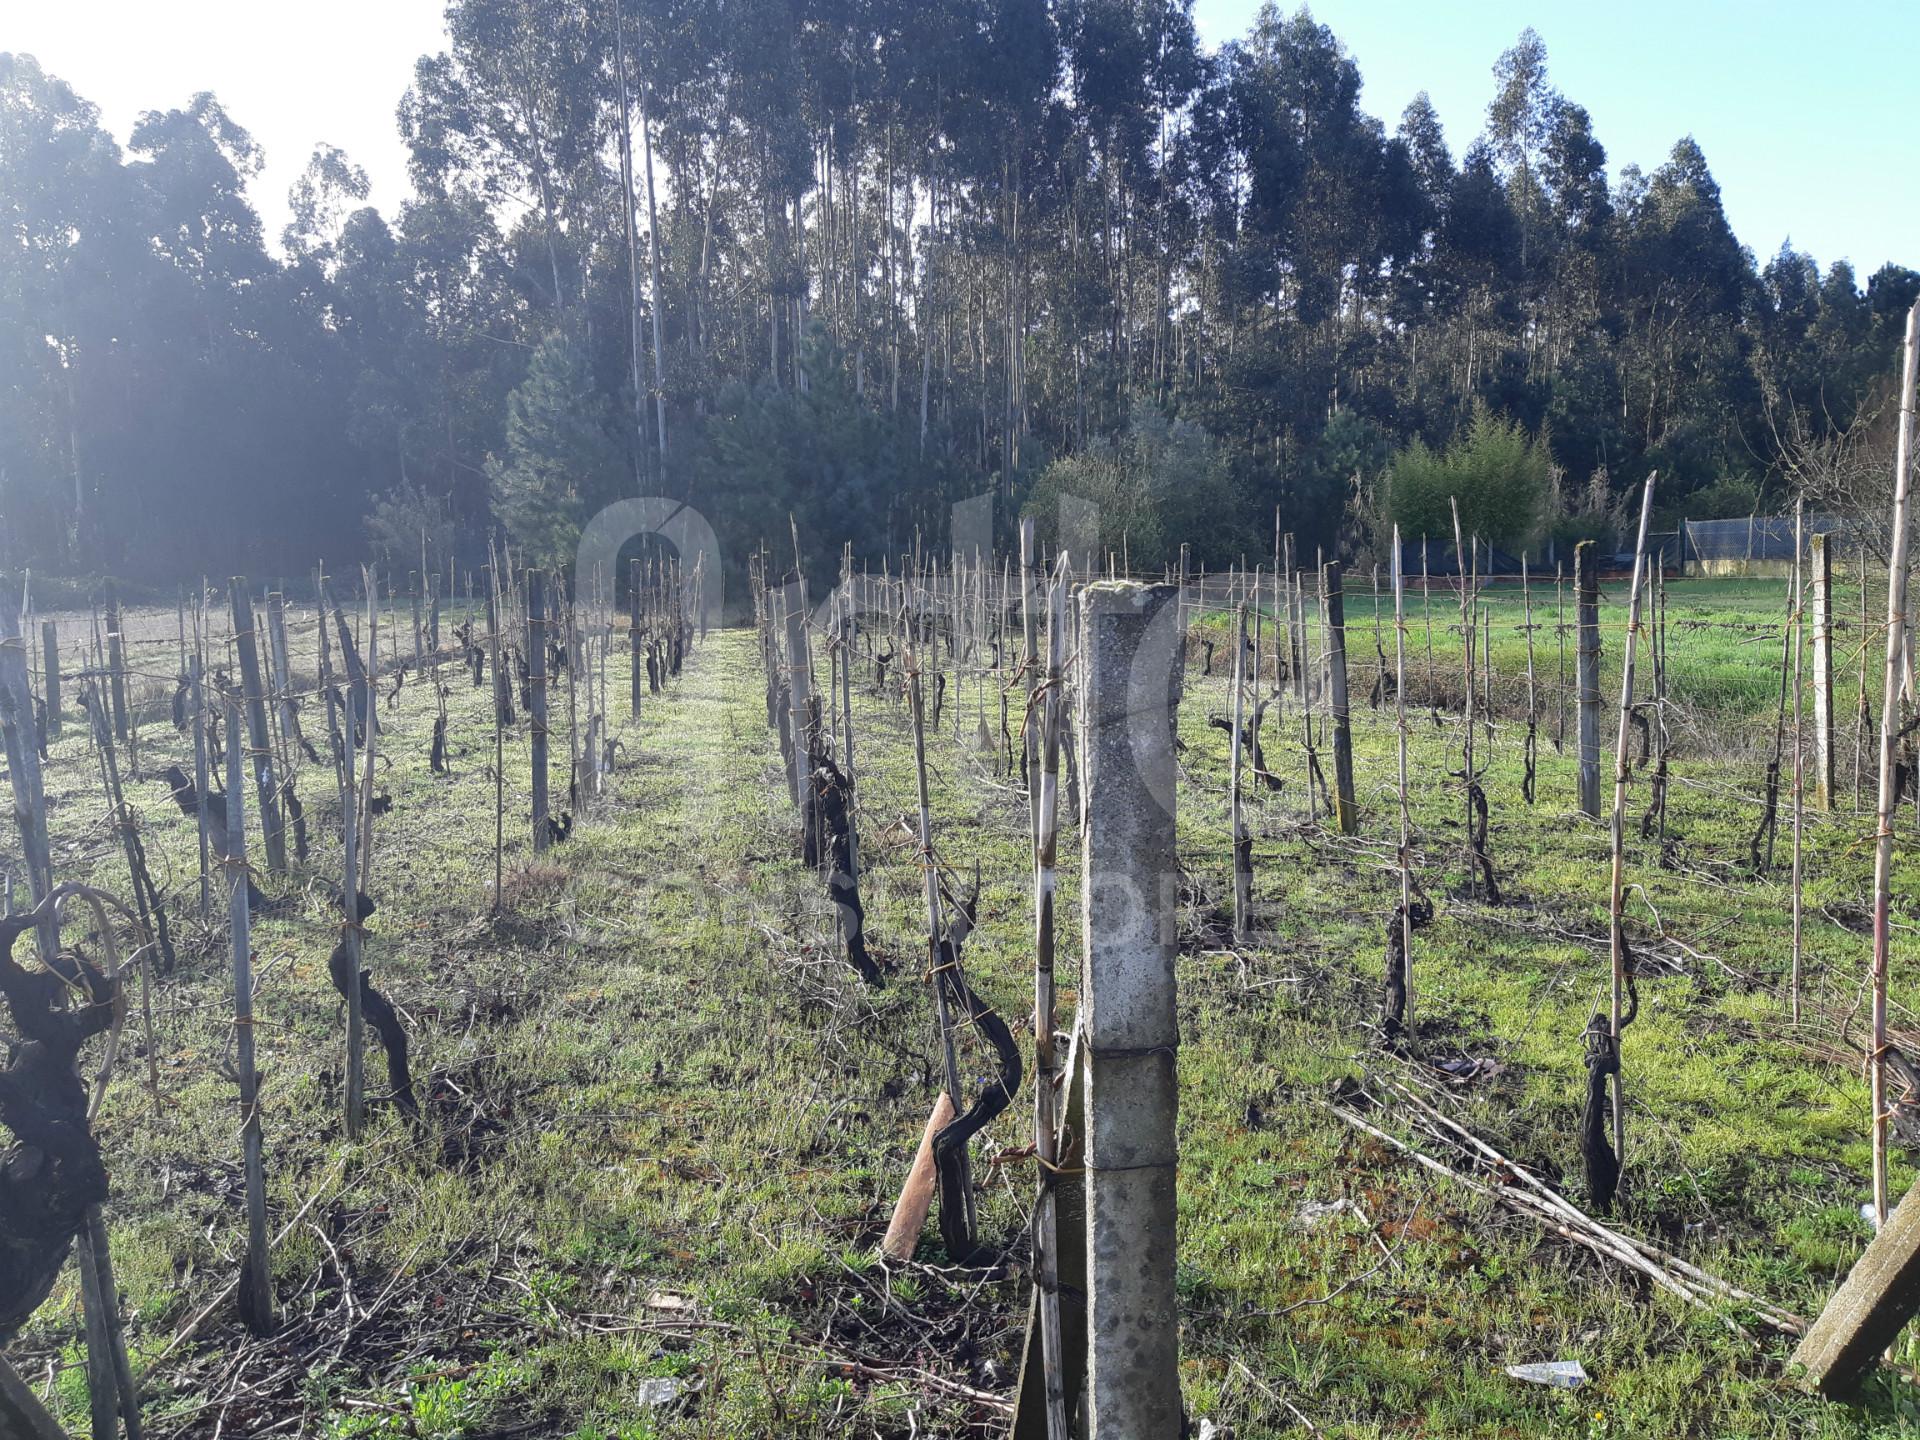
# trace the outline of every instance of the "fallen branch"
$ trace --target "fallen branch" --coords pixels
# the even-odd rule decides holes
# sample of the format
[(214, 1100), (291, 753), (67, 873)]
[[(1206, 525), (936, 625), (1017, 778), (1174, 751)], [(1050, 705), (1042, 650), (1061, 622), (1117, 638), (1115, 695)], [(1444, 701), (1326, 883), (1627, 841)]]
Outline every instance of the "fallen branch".
[(1429, 1137), (1465, 1152), (1489, 1172), (1484, 1181), (1462, 1172), (1370, 1122), (1341, 1104), (1328, 1103), (1334, 1115), (1430, 1170), (1546, 1226), (1556, 1234), (1637, 1273), (1689, 1305), (1717, 1314), (1731, 1331), (1752, 1339), (1751, 1333), (1720, 1311), (1723, 1304), (1745, 1306), (1766, 1326), (1784, 1334), (1803, 1335), (1807, 1322), (1654, 1246), (1615, 1231), (1578, 1209), (1534, 1174), (1390, 1079), (1379, 1082), (1390, 1095), (1410, 1108)]

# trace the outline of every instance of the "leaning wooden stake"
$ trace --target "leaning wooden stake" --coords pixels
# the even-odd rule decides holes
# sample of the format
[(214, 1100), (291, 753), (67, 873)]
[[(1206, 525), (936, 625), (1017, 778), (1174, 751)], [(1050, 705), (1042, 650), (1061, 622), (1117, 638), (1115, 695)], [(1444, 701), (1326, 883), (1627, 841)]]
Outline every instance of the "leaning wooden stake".
[[(229, 901), (237, 1078), (241, 1113), (247, 1234), (246, 1252), (237, 1298), (241, 1319), (254, 1334), (267, 1334), (273, 1329), (273, 1300), (268, 1260), (262, 1135), (255, 1058), (245, 810), (245, 772), (240, 744), (229, 743), (227, 751), (227, 853), (222, 857)], [(240, 734), (240, 703), (231, 693), (225, 697), (225, 714), (230, 737)]]
[(1915, 393), (1920, 361), (1920, 301), (1908, 313), (1905, 331), (1891, 522), (1885, 663), (1880, 735), (1880, 760), (1874, 876), (1872, 987), (1872, 1049), (1870, 1058), (1873, 1200), (1876, 1216), (1883, 1223), (1887, 1214), (1887, 1107), (1885, 1055), (1887, 1043), (1887, 980), (1890, 943), (1890, 902), (1895, 810), (1898, 802), (1897, 753), (1901, 722), (1902, 667), (1905, 649), (1909, 551), (1909, 502), (1914, 450)]
[(21, 1378), (4, 1357), (0, 1357), (0, 1440), (68, 1440), (67, 1433), (46, 1409), (35, 1392)]
[(1831, 1399), (1852, 1400), (1920, 1307), (1920, 1185), (1910, 1189), (1862, 1254), (1793, 1353), (1792, 1363), (1805, 1370), (1806, 1382)]
[[(1618, 1062), (1623, 1026), (1623, 1003), (1632, 980), (1631, 961), (1624, 931), (1624, 848), (1626, 795), (1631, 763), (1631, 726), (1642, 587), (1648, 533), (1656, 476), (1650, 474), (1644, 485), (1624, 650), (1615, 760), (1614, 790), (1611, 820), (1610, 939), (1611, 962), (1610, 1033), (1615, 1058)], [(1612, 1127), (1616, 1158), (1624, 1168), (1626, 1154), (1623, 1130), (1624, 1068), (1614, 1069), (1612, 1088)]]

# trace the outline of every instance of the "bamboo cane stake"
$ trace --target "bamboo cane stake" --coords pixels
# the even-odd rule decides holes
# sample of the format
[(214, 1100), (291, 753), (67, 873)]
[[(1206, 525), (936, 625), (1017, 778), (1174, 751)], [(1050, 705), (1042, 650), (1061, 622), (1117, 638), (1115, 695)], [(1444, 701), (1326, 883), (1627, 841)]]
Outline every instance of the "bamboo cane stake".
[(1891, 521), (1887, 614), (1887, 642), (1880, 735), (1880, 764), (1874, 876), (1872, 987), (1872, 1049), (1870, 1065), (1873, 1201), (1877, 1219), (1883, 1223), (1887, 1214), (1887, 1108), (1885, 1054), (1887, 1042), (1887, 978), (1890, 943), (1890, 899), (1896, 793), (1896, 754), (1900, 727), (1902, 663), (1906, 640), (1909, 540), (1909, 503), (1914, 440), (1916, 375), (1920, 368), (1920, 301), (1909, 310), (1905, 331)]
[[(343, 757), (341, 790), (343, 855), (342, 930), (351, 980), (346, 989), (346, 1042), (343, 1123), (349, 1140), (360, 1139), (364, 1116), (364, 1020), (361, 988), (357, 981), (363, 965), (361, 920), (358, 898), (363, 888), (360, 847), (359, 788), (356, 767), (355, 704), (349, 699), (343, 728)], [(375, 698), (370, 671), (361, 677), (362, 705), (370, 716)], [(374, 741), (370, 720), (365, 732), (369, 749)]]
[(923, 872), (929, 941), (927, 983), (932, 987), (944, 1061), (943, 1078), (948, 1096), (958, 1109), (960, 1089), (956, 1044), (943, 986), (939, 982), (941, 936), (944, 928), (937, 870), (932, 847), (930, 807), (926, 760), (924, 702), (920, 672), (911, 653), (908, 657), (908, 691), (914, 738), (918, 811), (918, 841)]
[(1245, 688), (1244, 683), (1247, 614), (1244, 602), (1235, 609), (1233, 684), (1230, 775), (1230, 813), (1233, 859), (1233, 932), (1236, 943), (1243, 943), (1248, 939), (1251, 879), (1245, 851), (1248, 840), (1244, 824), (1242, 786), (1242, 757)]
[[(1624, 932), (1624, 820), (1630, 764), (1630, 730), (1646, 545), (1657, 473), (1649, 475), (1644, 485), (1624, 649), (1611, 823), (1610, 942), (1611, 959), (1610, 1032), (1616, 1057), (1620, 1051), (1622, 1006), (1626, 976), (1626, 948)], [(1626, 1156), (1623, 1128), (1624, 1063), (1612, 1076), (1612, 1122), (1615, 1151), (1623, 1170)]]
[(1790, 1013), (1793, 1024), (1800, 1024), (1803, 950), (1804, 741), (1803, 714), (1804, 577), (1802, 567), (1804, 540), (1804, 496), (1795, 498), (1795, 551), (1792, 569), (1794, 600), (1792, 628), (1792, 726), (1793, 748), (1792, 785), (1791, 918), (1792, 935), (1791, 948)]
[(1476, 629), (1473, 614), (1473, 598), (1468, 575), (1468, 558), (1457, 499), (1450, 498), (1456, 549), (1462, 646), (1462, 668), (1464, 687), (1464, 721), (1462, 733), (1463, 772), (1463, 838), (1467, 895), (1477, 899), (1479, 892), (1479, 872), (1474, 853), (1474, 809), (1472, 791), (1476, 780), (1474, 742), (1475, 718), (1475, 685), (1473, 651)]
[(1411, 826), (1408, 793), (1408, 735), (1405, 700), (1405, 665), (1406, 633), (1404, 564), (1398, 525), (1393, 529), (1393, 551), (1391, 569), (1394, 609), (1396, 695), (1395, 713), (1399, 823), (1398, 863), (1400, 884), (1400, 916), (1405, 1004), (1404, 1025), (1411, 1031), (1414, 1013), (1414, 990), (1412, 956), (1411, 880)]
[[(1528, 554), (1523, 552), (1522, 563), (1523, 630), (1526, 638), (1526, 699), (1527, 749), (1525, 761), (1529, 768), (1534, 766), (1537, 756), (1537, 728), (1538, 716), (1535, 661), (1535, 643)], [(1529, 793), (1526, 798), (1531, 805), (1533, 794)]]
[(1040, 764), (1038, 768), (1035, 846), (1036, 1003), (1035, 1008), (1035, 1145), (1041, 1173), (1033, 1230), (1049, 1440), (1069, 1440), (1064, 1391), (1065, 1362), (1059, 1295), (1058, 1218), (1058, 1146), (1055, 964), (1059, 771), (1061, 742), (1062, 679), (1065, 645), (1066, 568), (1063, 560), (1056, 568), (1046, 603), (1047, 659), (1040, 713)]
[(1863, 543), (1858, 549), (1857, 568), (1860, 597), (1860, 643), (1858, 650), (1857, 706), (1853, 776), (1853, 804), (1856, 815), (1861, 813), (1863, 805), (1863, 775), (1866, 747), (1872, 731), (1867, 669), (1867, 640), (1870, 624), (1867, 569), (1867, 549)]

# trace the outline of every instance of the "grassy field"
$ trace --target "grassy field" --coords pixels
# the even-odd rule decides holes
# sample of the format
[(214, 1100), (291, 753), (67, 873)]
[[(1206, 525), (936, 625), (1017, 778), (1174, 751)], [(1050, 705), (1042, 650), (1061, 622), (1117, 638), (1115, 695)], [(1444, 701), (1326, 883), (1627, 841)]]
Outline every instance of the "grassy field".
[[(154, 1435), (689, 1437), (999, 1434), (1026, 1314), (1023, 1228), (1033, 1188), (1025, 1091), (977, 1145), (983, 1235), (1009, 1256), (985, 1271), (946, 1266), (931, 1227), (915, 1264), (883, 1268), (873, 1253), (937, 1085), (905, 708), (857, 676), (869, 935), (893, 976), (870, 991), (838, 959), (824, 888), (801, 863), (750, 631), (716, 631), (634, 723), (614, 685), (622, 753), (611, 791), (544, 862), (525, 853), (526, 729), (508, 739), (508, 881), (493, 911), (491, 733), (484, 697), (449, 666), (453, 776), (429, 774), (432, 691), (410, 680), (389, 712), (380, 785), (396, 802), (377, 827), (369, 965), (410, 1018), (429, 1125), (417, 1134), (384, 1107), (359, 1146), (339, 1133), (340, 1006), (326, 978), (337, 817), (322, 770), (301, 781), (316, 855), (257, 928), (259, 1021), (279, 1334), (249, 1340), (223, 1301), (243, 1233), (234, 1085), (218, 1071), (228, 1033), (223, 924), (197, 921), (193, 836), (156, 777), (184, 743), (156, 714), (144, 725), (131, 795), (186, 939), (180, 971), (159, 986), (159, 1113), (130, 1055), (100, 1121), (113, 1173), (112, 1244)], [(1920, 1432), (1920, 1392), (1886, 1380), (1860, 1409), (1809, 1400), (1787, 1381), (1784, 1338), (1735, 1332), (1358, 1134), (1328, 1108), (1336, 1090), (1374, 1074), (1432, 1073), (1382, 1056), (1376, 1026), (1385, 923), (1395, 898), (1392, 728), (1384, 712), (1355, 718), (1361, 835), (1343, 840), (1307, 816), (1295, 711), (1270, 709), (1265, 744), (1284, 787), (1254, 794), (1259, 943), (1232, 949), (1223, 921), (1229, 886), (1224, 678), (1202, 676), (1196, 651), (1184, 706), (1180, 1281), (1187, 1404), (1236, 1436), (1893, 1436)], [(1787, 1025), (1786, 832), (1772, 876), (1745, 873), (1778, 670), (1778, 583), (1672, 588), (1676, 751), (1668, 859), (1632, 831), (1630, 915), (1643, 954), (1642, 1017), (1625, 1039), (1630, 1155), (1619, 1224), (1800, 1315), (1814, 1314), (1866, 1241), (1867, 1103), (1859, 1063), (1868, 827), (1848, 810), (1809, 824), (1806, 1023)], [(1498, 907), (1461, 899), (1457, 720), (1416, 707), (1411, 735), (1419, 875), (1442, 913), (1415, 941), (1418, 1056), (1493, 1062), (1444, 1102), (1463, 1124), (1585, 1199), (1576, 1142), (1584, 1026), (1606, 977), (1606, 828), (1575, 813), (1573, 761), (1542, 738), (1537, 804), (1521, 799), (1519, 730), (1509, 697), (1491, 741), (1492, 856), (1508, 899)], [(966, 955), (975, 987), (1020, 1031), (1031, 1002), (1030, 884), (1023, 792), (1000, 758), (972, 745), (979, 715), (999, 725), (990, 681), (951, 692), (931, 766), (937, 844), (949, 866), (984, 880), (981, 925)], [(60, 876), (126, 887), (85, 740), (70, 721), (48, 781)], [(10, 1355), (84, 1429), (77, 1296), (63, 1289)], [(1507, 1379), (1506, 1364), (1577, 1358), (1593, 1381), (1564, 1393)], [(1495, 601), (1495, 659), (1511, 698), (1525, 657), (1515, 600)], [(1370, 601), (1349, 598), (1359, 699), (1371, 683)], [(171, 674), (172, 616), (153, 614), (135, 664)], [(1079, 953), (1076, 865), (1064, 873), (1062, 956)], [(1910, 998), (1911, 929), (1895, 945), (1896, 1001)], [(1458, 643), (1434, 594), (1436, 666)]]

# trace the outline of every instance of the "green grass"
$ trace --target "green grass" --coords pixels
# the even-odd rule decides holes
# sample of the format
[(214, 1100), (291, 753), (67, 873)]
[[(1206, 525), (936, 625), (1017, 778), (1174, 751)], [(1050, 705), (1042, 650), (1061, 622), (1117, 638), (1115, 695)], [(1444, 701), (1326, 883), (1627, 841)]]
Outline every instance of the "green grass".
[[(384, 1108), (358, 1147), (340, 1137), (340, 1008), (325, 978), (335, 810), (319, 770), (301, 780), (317, 851), (298, 900), (256, 932), (271, 1229), (319, 1197), (273, 1255), (285, 1337), (250, 1348), (226, 1308), (156, 1372), (149, 1433), (617, 1437), (996, 1433), (998, 1414), (918, 1385), (848, 1372), (852, 1359), (1010, 1394), (1026, 1303), (1019, 1243), (1034, 1177), (1025, 1144), (1030, 1091), (977, 1144), (983, 1232), (1016, 1260), (990, 1277), (946, 1269), (931, 1225), (917, 1265), (888, 1274), (871, 1259), (937, 1083), (905, 708), (862, 683), (855, 700), (870, 937), (896, 973), (871, 993), (838, 961), (824, 888), (802, 867), (749, 633), (716, 631), (679, 681), (629, 726), (613, 790), (541, 867), (518, 834), (527, 803), (525, 727), (508, 741), (508, 903), (490, 916), (492, 789), (485, 699), (450, 668), (454, 778), (429, 775), (430, 689), (410, 681), (389, 718), (380, 783), (397, 805), (378, 827), (369, 965), (410, 1016), (434, 1130), (416, 1137)], [(1180, 963), (1182, 1377), (1190, 1409), (1246, 1437), (1318, 1432), (1346, 1436), (1895, 1436), (1920, 1429), (1913, 1391), (1886, 1383), (1859, 1409), (1814, 1402), (1788, 1383), (1784, 1340), (1748, 1341), (1358, 1135), (1326, 1108), (1333, 1086), (1373, 1065), (1383, 927), (1393, 901), (1393, 729), (1356, 703), (1361, 837), (1345, 842), (1305, 819), (1296, 713), (1270, 710), (1266, 744), (1286, 788), (1253, 797), (1260, 941), (1235, 953), (1221, 939), (1228, 875), (1224, 680), (1188, 675), (1179, 846), (1190, 877)], [(1850, 813), (1816, 817), (1808, 830), (1807, 1027), (1786, 1030), (1787, 903), (1780, 877), (1742, 874), (1759, 776), (1747, 746), (1680, 730), (1671, 815), (1681, 869), (1629, 833), (1630, 914), (1647, 953), (1675, 962), (1642, 981), (1642, 1021), (1626, 1036), (1629, 1172), (1621, 1224), (1800, 1314), (1814, 1313), (1865, 1242), (1866, 1098), (1857, 1063), (1823, 1050), (1858, 1000), (1867, 944), (1835, 921), (1866, 894), (1865, 825)], [(1414, 947), (1419, 1048), (1498, 1059), (1502, 1075), (1454, 1100), (1463, 1123), (1585, 1198), (1575, 1143), (1583, 1026), (1605, 982), (1606, 828), (1573, 814), (1574, 764), (1542, 740), (1538, 804), (1520, 799), (1520, 724), (1504, 713), (1491, 746), (1492, 853), (1511, 902), (1497, 909), (1449, 899)], [(187, 938), (182, 966), (158, 991), (162, 1113), (142, 1092), (143, 1059), (127, 1056), (100, 1124), (113, 1170), (112, 1244), (137, 1357), (150, 1357), (231, 1278), (242, 1231), (233, 1086), (215, 1069), (225, 1042), (225, 926), (193, 920), (193, 838), (153, 776), (183, 745), (150, 718), (131, 795)], [(968, 963), (976, 988), (1020, 1030), (1031, 1003), (1030, 875), (1020, 785), (970, 740), (994, 693), (970, 679), (953, 689), (931, 759), (936, 838), (945, 861), (986, 888)], [(1675, 691), (1692, 714), (1771, 732), (1767, 640), (1675, 628)], [(1458, 723), (1415, 710), (1411, 735), (1419, 875), (1437, 898), (1459, 883)], [(125, 890), (85, 743), (70, 723), (49, 776), (57, 865)], [(13, 1356), (30, 1378), (65, 1358), (56, 1394), (71, 1427), (84, 1428), (71, 1288), (51, 1300)], [(1674, 590), (1674, 614), (1778, 627), (1778, 584)], [(1565, 1395), (1506, 1379), (1507, 1363), (1578, 1358), (1593, 1383)], [(172, 616), (157, 615), (135, 664), (170, 674)], [(1063, 873), (1061, 956), (1079, 953), (1076, 864)], [(1511, 696), (1524, 660), (1495, 612), (1495, 658)], [(1338, 1197), (1359, 1207), (1309, 1227), (1302, 1206)], [(635, 1401), (653, 1378), (685, 1386), (656, 1410)], [(1371, 635), (1354, 645), (1358, 698), (1370, 683)], [(344, 1266), (360, 1322), (345, 1333)]]

